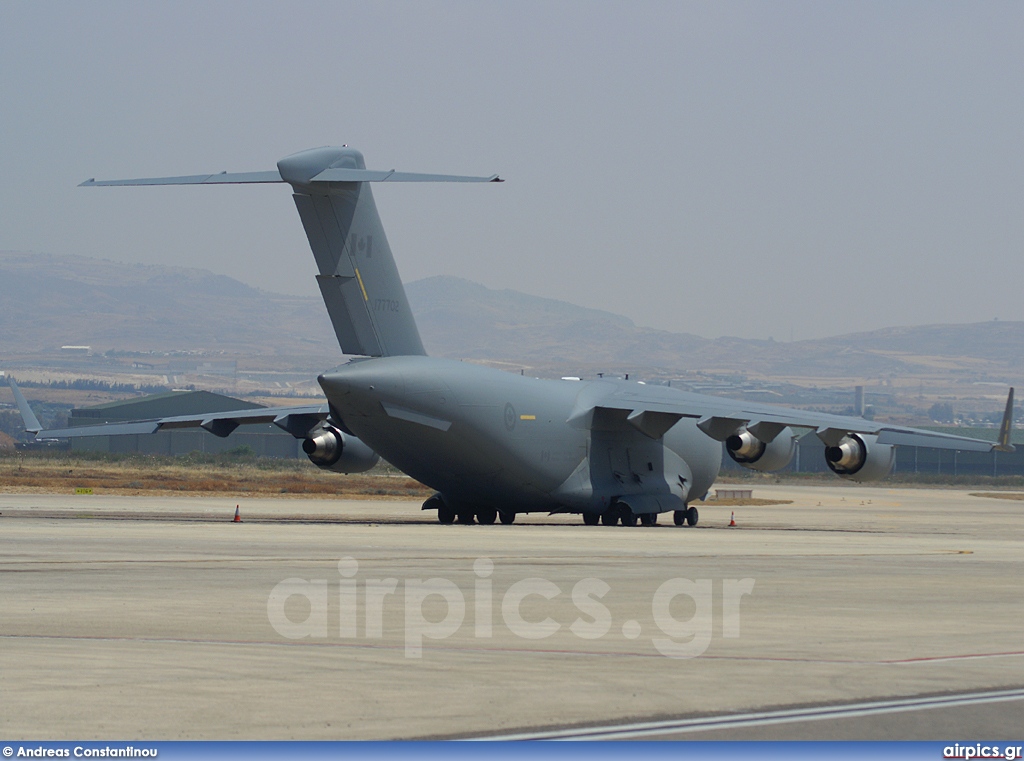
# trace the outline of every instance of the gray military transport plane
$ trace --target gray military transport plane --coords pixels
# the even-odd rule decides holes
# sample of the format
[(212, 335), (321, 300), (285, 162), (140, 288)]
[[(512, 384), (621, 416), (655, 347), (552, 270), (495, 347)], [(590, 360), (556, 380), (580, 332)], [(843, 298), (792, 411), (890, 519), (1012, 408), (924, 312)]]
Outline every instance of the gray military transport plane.
[(422, 506), (436, 511), (440, 523), (512, 523), (519, 512), (580, 513), (586, 525), (655, 525), (659, 513), (672, 512), (676, 525), (696, 525), (699, 516), (693, 502), (704, 498), (720, 472), (723, 441), (729, 457), (748, 468), (767, 472), (785, 467), (795, 453), (796, 429), (813, 429), (823, 443), (827, 466), (841, 478), (863, 481), (879, 480), (891, 471), (896, 444), (971, 451), (1011, 450), (1012, 388), (997, 443), (868, 421), (688, 393), (673, 388), (605, 378), (591, 381), (534, 379), (472, 364), (427, 357), (369, 187), (374, 182), (500, 182), (499, 177), (469, 177), (366, 170), (362, 153), (345, 146), (310, 149), (280, 160), (275, 171), (108, 181), (87, 180), (84, 186), (288, 183), (319, 270), (317, 281), (343, 352), (352, 358), (339, 369), (318, 378), (327, 400), (322, 405), (237, 411), (46, 431), (36, 422), (25, 423), (40, 439), (149, 432), (197, 425), (223, 438), (243, 424), (272, 422), (298, 438), (313, 464), (339, 474), (366, 471), (381, 457), (436, 491)]

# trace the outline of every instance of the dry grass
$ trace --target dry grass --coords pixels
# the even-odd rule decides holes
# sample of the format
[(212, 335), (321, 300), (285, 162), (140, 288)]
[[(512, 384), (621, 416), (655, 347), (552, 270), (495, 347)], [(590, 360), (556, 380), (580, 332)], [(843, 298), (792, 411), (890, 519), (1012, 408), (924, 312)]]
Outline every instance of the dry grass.
[(0, 461), (0, 491), (11, 493), (71, 493), (77, 488), (89, 488), (98, 494), (127, 495), (200, 495), (227, 494), (245, 496), (374, 498), (391, 497), (402, 499), (426, 498), (433, 491), (407, 476), (369, 474), (341, 475), (304, 467), (273, 468), (253, 463), (183, 463), (159, 460), (153, 462), (95, 461), (73, 458), (40, 458), (2, 457)]

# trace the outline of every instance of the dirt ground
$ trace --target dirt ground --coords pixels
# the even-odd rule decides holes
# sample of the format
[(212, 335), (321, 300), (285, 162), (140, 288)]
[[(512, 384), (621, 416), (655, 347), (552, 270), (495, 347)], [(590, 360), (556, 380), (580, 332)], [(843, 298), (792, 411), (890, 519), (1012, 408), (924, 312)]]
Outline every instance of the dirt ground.
[[(257, 460), (249, 462), (197, 463), (180, 459), (164, 458), (104, 461), (71, 455), (56, 458), (26, 457), (11, 454), (0, 458), (0, 491), (7, 493), (73, 493), (77, 490), (88, 489), (90, 493), (122, 496), (167, 495), (199, 496), (220, 494), (306, 498), (341, 497), (353, 499), (388, 497), (406, 499), (427, 498), (433, 490), (404, 475), (376, 469), (367, 474), (344, 475), (321, 471), (302, 461), (277, 461)], [(754, 498), (712, 500), (708, 503), (720, 506), (758, 506), (789, 504), (789, 500)]]
[(391, 497), (408, 499), (427, 498), (433, 491), (407, 476), (377, 473), (346, 475), (324, 472), (300, 462), (278, 463), (256, 462), (197, 463), (166, 461), (93, 461), (83, 458), (41, 458), (8, 456), (0, 458), (0, 490), (6, 493), (74, 493), (76, 489), (90, 489), (97, 494), (137, 496), (144, 494), (153, 496), (175, 494), (185, 495), (234, 494), (241, 496), (314, 497), (335, 496), (349, 498), (368, 498)]

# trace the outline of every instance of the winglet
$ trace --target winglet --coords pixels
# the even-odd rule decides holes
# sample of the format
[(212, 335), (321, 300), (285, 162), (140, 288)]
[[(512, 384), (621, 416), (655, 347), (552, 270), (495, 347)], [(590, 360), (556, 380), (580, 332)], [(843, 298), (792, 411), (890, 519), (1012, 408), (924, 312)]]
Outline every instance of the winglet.
[(41, 425), (31, 409), (12, 376), (7, 376), (24, 424), (26, 432), (34, 434), (38, 434), (42, 429)]
[(998, 451), (1012, 452), (1016, 449), (1010, 442), (1012, 430), (1014, 407), (1014, 388), (1010, 387), (1003, 418), (1000, 427), (997, 443), (994, 449)]

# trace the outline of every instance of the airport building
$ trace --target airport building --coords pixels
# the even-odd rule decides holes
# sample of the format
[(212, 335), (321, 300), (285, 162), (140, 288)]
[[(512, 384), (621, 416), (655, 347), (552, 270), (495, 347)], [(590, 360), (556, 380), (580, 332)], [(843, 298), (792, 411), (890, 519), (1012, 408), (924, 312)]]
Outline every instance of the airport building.
[[(302, 458), (301, 442), (275, 425), (268, 423), (241, 427), (226, 438), (218, 437), (201, 428), (164, 430), (153, 434), (138, 434), (73, 438), (71, 442), (72, 451), (91, 451), (172, 455), (187, 454), (191, 452), (219, 453), (247, 446), (258, 456), (284, 458)], [(68, 418), (70, 427), (175, 416), (222, 412), (231, 410), (258, 409), (261, 405), (206, 391), (173, 391), (73, 410)]]

